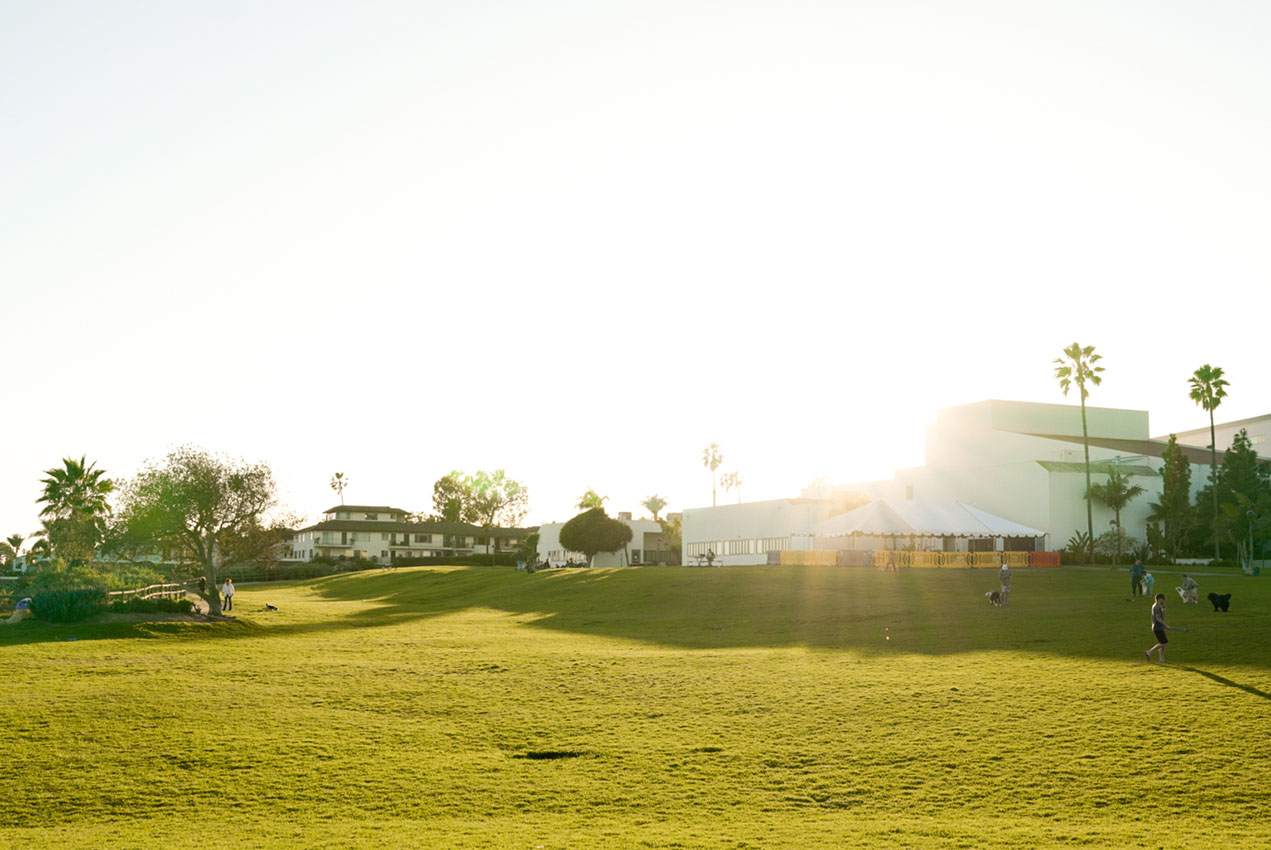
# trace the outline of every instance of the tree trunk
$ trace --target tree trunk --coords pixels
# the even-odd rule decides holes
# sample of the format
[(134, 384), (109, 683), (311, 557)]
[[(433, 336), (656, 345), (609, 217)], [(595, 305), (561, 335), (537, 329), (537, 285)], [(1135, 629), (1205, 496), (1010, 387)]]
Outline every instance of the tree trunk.
[(1090, 496), (1091, 485), (1087, 422), (1085, 406), (1085, 396), (1084, 385), (1080, 385), (1081, 397), (1081, 407), (1083, 431), (1083, 443), (1085, 462), (1086, 492), (1088, 527), (1089, 543), (1086, 555), (1086, 564), (1090, 565), (1093, 561), (1093, 552), (1094, 542), (1092, 512), (1092, 506)]
[[(1216, 522), (1218, 513), (1216, 442), (1213, 409), (1209, 410), (1211, 422), (1211, 491), (1213, 499), (1213, 517)], [(1220, 545), (1216, 534), (1213, 534), (1214, 540), (1214, 560), (1220, 559)], [(1213, 532), (1212, 521), (1211, 523), (1211, 535)]]

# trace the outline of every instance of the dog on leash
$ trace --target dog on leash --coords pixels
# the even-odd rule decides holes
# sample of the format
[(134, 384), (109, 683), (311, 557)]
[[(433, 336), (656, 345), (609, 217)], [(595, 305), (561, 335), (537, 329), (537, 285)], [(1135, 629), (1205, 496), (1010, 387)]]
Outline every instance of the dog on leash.
[(988, 591), (985, 595), (993, 606), (1000, 607), (1002, 604), (1001, 592), (997, 591)]
[(1208, 600), (1213, 604), (1213, 610), (1216, 612), (1221, 611), (1226, 613), (1229, 609), (1230, 598), (1232, 594), (1218, 594), (1210, 592), (1207, 596)]

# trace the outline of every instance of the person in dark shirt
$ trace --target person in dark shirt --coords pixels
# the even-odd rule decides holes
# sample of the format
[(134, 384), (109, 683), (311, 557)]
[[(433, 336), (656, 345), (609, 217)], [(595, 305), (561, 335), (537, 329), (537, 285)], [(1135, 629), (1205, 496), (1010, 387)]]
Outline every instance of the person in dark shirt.
[(1160, 662), (1165, 663), (1165, 648), (1168, 641), (1166, 631), (1169, 627), (1165, 619), (1165, 603), (1166, 597), (1162, 592), (1155, 595), (1155, 603), (1151, 610), (1151, 627), (1157, 642), (1153, 647), (1145, 651), (1145, 655), (1148, 661), (1151, 661), (1153, 651), (1158, 653)]

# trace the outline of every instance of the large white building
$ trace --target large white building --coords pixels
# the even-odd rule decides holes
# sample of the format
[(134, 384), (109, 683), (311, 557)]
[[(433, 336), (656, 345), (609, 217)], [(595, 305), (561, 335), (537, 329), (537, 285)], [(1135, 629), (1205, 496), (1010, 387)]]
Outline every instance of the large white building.
[(394, 559), (513, 552), (534, 529), (510, 528), (487, 529), (464, 523), (410, 521), (408, 511), (390, 506), (339, 505), (326, 510), (322, 522), (296, 531), (292, 540), (289, 560), (309, 561), (317, 557), (360, 558), (387, 563)]
[[(909, 500), (958, 502), (1045, 533), (1046, 539), (1034, 545), (1061, 549), (1072, 535), (1087, 528), (1085, 493), (1086, 486), (1080, 406), (989, 400), (940, 410), (925, 431), (925, 465), (897, 471), (892, 479), (837, 485), (833, 492), (856, 492), (871, 500)], [(685, 510), (683, 535), (685, 564), (711, 549), (725, 563), (764, 563), (766, 550), (837, 548), (816, 539), (816, 528), (833, 511), (826, 492), (808, 491), (801, 498)], [(1151, 502), (1160, 500), (1162, 456), (1169, 437), (1151, 438), (1147, 411), (1086, 407), (1092, 483), (1104, 483), (1113, 469), (1145, 490), (1121, 512), (1122, 529), (1139, 540), (1144, 540)], [(1179, 433), (1179, 445), (1193, 466), (1193, 497), (1209, 478), (1209, 429)], [(1246, 428), (1257, 450), (1267, 445), (1271, 415), (1217, 425), (1218, 461), (1238, 430)], [(1112, 529), (1114, 512), (1095, 501), (1093, 507), (1095, 536)]]

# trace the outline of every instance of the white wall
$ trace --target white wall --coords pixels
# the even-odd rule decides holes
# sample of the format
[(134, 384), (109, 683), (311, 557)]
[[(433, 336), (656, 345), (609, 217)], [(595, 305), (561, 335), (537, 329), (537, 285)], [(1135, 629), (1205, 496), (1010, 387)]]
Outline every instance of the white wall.
[[(807, 549), (812, 547), (814, 525), (828, 517), (829, 503), (821, 500), (801, 499), (782, 499), (739, 504), (683, 510), (682, 540), (683, 544), (682, 561), (685, 565), (695, 563), (699, 548), (708, 546), (724, 565), (765, 564), (769, 547), (779, 549)], [(771, 541), (783, 541), (778, 545)]]

